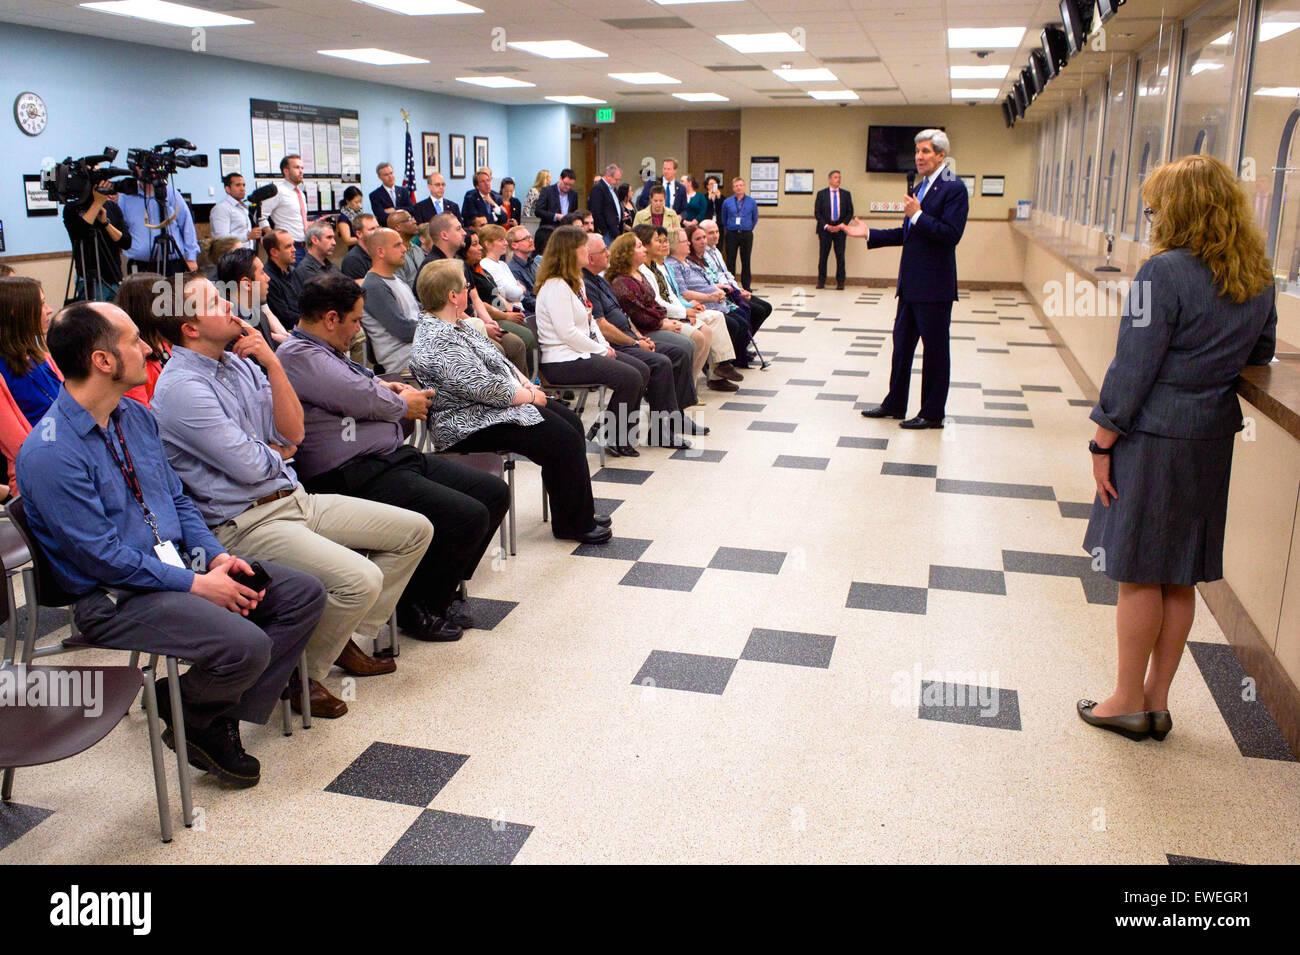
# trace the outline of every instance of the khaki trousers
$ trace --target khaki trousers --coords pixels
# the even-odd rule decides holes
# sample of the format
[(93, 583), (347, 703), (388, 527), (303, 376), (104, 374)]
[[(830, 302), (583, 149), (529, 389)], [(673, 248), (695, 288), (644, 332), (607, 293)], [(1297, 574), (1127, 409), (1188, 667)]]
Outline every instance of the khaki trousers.
[(724, 314), (718, 310), (706, 309), (697, 318), (698, 323), (710, 329), (712, 334), (712, 339), (709, 356), (714, 365), (734, 360), (736, 356), (735, 351), (728, 332)]
[(227, 550), (247, 560), (273, 560), (317, 577), (326, 589), (326, 607), (306, 647), (310, 677), (321, 681), (355, 632), (373, 638), (390, 615), (431, 541), (434, 529), (427, 518), (415, 511), (341, 495), (309, 495), (300, 485), (290, 496), (252, 508), (212, 530)]

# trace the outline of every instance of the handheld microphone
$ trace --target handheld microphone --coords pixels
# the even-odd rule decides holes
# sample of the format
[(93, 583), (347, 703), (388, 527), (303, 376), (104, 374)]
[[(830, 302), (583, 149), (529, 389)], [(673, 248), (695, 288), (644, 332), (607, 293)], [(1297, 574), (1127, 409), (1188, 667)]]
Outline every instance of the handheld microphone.
[(915, 171), (909, 171), (906, 176), (907, 184), (907, 194), (912, 196), (916, 175)]

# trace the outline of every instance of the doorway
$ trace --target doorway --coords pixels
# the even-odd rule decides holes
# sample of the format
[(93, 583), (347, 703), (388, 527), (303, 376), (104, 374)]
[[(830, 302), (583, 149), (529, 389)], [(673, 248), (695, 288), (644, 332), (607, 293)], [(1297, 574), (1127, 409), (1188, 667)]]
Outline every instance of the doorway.
[(704, 177), (711, 173), (722, 173), (720, 188), (724, 196), (731, 195), (731, 180), (739, 176), (741, 166), (740, 159), (740, 129), (689, 129), (687, 165), (681, 172), (690, 174), (697, 178), (699, 189), (704, 190)]
[[(571, 124), (570, 165), (576, 177), (576, 187), (581, 197), (588, 194), (595, 177), (598, 173), (597, 166), (600, 132), (597, 127)], [(558, 170), (555, 179), (558, 180)]]

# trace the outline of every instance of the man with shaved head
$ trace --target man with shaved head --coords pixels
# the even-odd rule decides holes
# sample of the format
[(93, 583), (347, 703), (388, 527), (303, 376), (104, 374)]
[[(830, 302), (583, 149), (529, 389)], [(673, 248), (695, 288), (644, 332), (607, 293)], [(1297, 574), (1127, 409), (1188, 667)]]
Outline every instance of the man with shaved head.
[(409, 284), (398, 274), (406, 261), (407, 250), (404, 238), (395, 229), (381, 228), (374, 231), (367, 240), (373, 262), (361, 285), (365, 293), (362, 326), (373, 350), (376, 362), (388, 373), (404, 371), (408, 365), (414, 333), (419, 321), (419, 305)]
[[(178, 682), (190, 763), (237, 787), (253, 786), (260, 780), (260, 762), (243, 750), (238, 721), (266, 724), (325, 607), (325, 591), (314, 577), (281, 564), (262, 561), (270, 582), (257, 591), (239, 580), (252, 569), (218, 542), (168, 462), (153, 415), (143, 405), (123, 399), (127, 391), (146, 382), (145, 360), (151, 351), (126, 313), (113, 305), (77, 303), (63, 310), (52, 322), (46, 341), (66, 381), (46, 415), (24, 442), (15, 462), (26, 516), (36, 539), (47, 554), (55, 581), (77, 598), (72, 614), (83, 637), (98, 646), (185, 658), (192, 666)], [(167, 727), (163, 741), (173, 747), (171, 702), (164, 692), (155, 703)]]

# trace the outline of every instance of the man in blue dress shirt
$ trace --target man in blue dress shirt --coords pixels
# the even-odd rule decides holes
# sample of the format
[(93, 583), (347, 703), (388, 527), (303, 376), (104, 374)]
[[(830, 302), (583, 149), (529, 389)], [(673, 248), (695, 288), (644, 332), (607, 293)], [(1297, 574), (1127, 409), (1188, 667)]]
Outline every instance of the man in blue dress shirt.
[(744, 289), (749, 289), (753, 283), (750, 263), (753, 240), (753, 233), (758, 217), (758, 208), (755, 199), (746, 195), (746, 185), (744, 179), (736, 178), (733, 182), (733, 196), (723, 201), (722, 211), (727, 271), (735, 273), (736, 256), (739, 251), (741, 261), (740, 280)]
[[(27, 518), (60, 586), (81, 598), (74, 604), (74, 621), (87, 640), (100, 646), (181, 657), (193, 664), (179, 680), (190, 762), (235, 786), (254, 786), (261, 776), (258, 761), (243, 751), (238, 721), (266, 723), (324, 608), (325, 594), (318, 580), (285, 566), (263, 562), (271, 582), (259, 593), (236, 580), (252, 568), (218, 543), (169, 465), (152, 415), (142, 404), (122, 398), (127, 391), (146, 382), (145, 359), (151, 353), (131, 319), (114, 305), (77, 303), (62, 311), (51, 325), (46, 342), (65, 379), (64, 389), (21, 447), (16, 462)], [(158, 693), (161, 713), (169, 728), (163, 739), (172, 744), (167, 692)]]
[[(175, 188), (168, 188), (160, 210), (153, 183), (139, 182), (137, 195), (119, 194), (118, 205), (132, 238), (126, 257), (129, 272), (156, 271), (167, 276), (196, 270), (199, 248), (192, 215), (188, 205)], [(157, 241), (168, 247), (161, 253), (162, 263), (160, 268)], [(174, 247), (163, 238), (164, 233), (174, 242)], [(163, 221), (167, 223), (165, 230), (160, 226)]]

